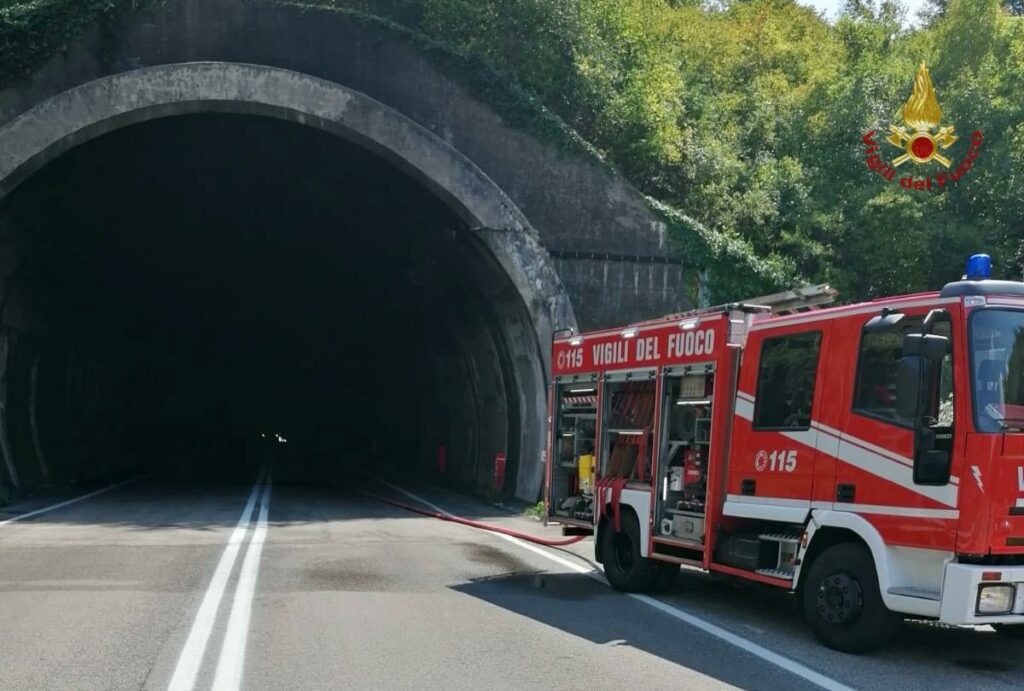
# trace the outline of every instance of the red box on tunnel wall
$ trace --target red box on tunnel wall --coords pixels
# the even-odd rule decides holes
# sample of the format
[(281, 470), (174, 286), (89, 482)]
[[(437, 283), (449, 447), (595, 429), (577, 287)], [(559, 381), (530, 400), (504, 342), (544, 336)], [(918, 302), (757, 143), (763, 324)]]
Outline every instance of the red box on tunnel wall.
[(494, 483), (494, 488), (499, 491), (503, 489), (505, 480), (506, 460), (506, 456), (504, 452), (498, 452), (495, 457), (494, 470), (494, 475), (493, 479)]

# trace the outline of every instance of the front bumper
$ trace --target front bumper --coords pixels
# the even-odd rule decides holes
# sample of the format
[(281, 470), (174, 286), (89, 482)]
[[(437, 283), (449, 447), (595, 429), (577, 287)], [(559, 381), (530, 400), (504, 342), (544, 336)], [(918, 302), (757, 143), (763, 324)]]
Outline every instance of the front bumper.
[[(950, 625), (969, 624), (988, 624), (999, 623), (1024, 624), (1024, 566), (1007, 567), (950, 563), (946, 566), (940, 606), (940, 621)], [(1008, 584), (1015, 586), (1015, 595), (1010, 612), (1003, 614), (977, 614), (979, 586), (994, 584)], [(998, 572), (998, 579), (983, 579), (983, 574), (991, 574)]]

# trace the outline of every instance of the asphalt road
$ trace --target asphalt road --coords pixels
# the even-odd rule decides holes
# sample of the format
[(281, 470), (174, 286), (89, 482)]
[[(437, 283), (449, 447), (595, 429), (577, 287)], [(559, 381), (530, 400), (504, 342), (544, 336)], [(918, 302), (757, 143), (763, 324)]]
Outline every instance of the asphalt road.
[[(869, 656), (852, 657), (823, 649), (804, 628), (787, 595), (683, 572), (670, 592), (656, 599), (615, 594), (592, 570), (590, 540), (567, 550), (538, 548), (481, 531), (412, 514), (347, 490), (273, 484), (198, 486), (138, 482), (7, 524), (5, 520), (44, 506), (42, 501), (0, 511), (0, 689), (321, 689), (665, 689), (938, 688), (1021, 688), (1024, 675), (1021, 646), (987, 631), (908, 623), (893, 647)], [(557, 531), (453, 493), (406, 483), (405, 488), (447, 510), (536, 533), (557, 536)]]

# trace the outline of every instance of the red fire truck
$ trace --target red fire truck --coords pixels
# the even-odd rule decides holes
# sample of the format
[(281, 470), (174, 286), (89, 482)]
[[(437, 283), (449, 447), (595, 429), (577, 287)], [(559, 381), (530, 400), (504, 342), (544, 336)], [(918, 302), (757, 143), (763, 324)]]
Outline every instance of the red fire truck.
[(867, 651), (890, 640), (904, 615), (954, 624), (991, 624), (1009, 636), (1024, 637), (1024, 586), (1024, 283), (989, 280), (985, 254), (974, 256), (964, 280), (947, 284), (943, 290), (782, 316), (758, 305), (732, 304), (616, 328), (559, 337), (553, 345), (546, 499), (549, 520), (563, 524), (564, 532), (596, 535), (596, 556), (613, 588), (628, 591), (650, 591), (673, 581), (681, 564), (794, 591), (814, 632), (825, 645), (849, 652)]

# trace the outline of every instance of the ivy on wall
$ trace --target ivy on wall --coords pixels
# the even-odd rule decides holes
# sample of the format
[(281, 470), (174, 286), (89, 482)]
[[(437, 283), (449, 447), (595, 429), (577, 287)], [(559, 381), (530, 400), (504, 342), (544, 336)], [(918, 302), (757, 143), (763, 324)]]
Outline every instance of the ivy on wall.
[(104, 22), (118, 12), (138, 6), (142, 0), (31, 0), (27, 2), (0, 0), (0, 88), (7, 87), (30, 74), (51, 57), (63, 50), (86, 30)]

